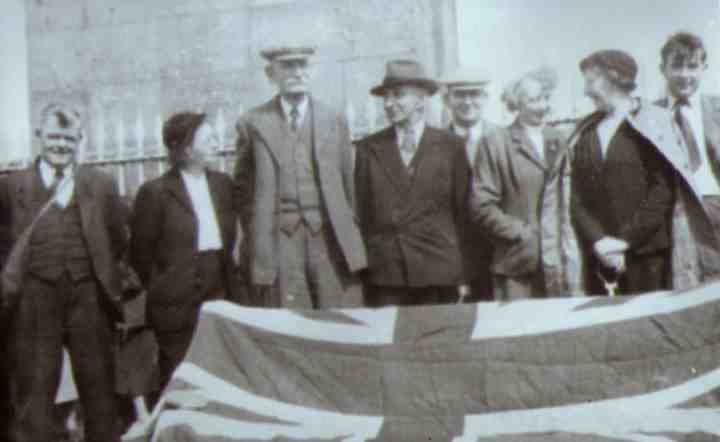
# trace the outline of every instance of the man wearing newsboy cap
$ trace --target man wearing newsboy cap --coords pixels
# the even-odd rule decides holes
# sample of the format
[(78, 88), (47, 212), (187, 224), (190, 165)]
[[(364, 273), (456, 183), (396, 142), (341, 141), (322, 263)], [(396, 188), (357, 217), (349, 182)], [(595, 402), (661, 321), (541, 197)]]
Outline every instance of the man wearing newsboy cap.
[(438, 84), (427, 76), (421, 64), (412, 60), (395, 60), (387, 63), (384, 82), (371, 90), (371, 94), (383, 98), (385, 111), (391, 126), (358, 142), (355, 172), (358, 217), (368, 252), (368, 271), (366, 277), (366, 297), (368, 306), (439, 304), (459, 301), (458, 287), (465, 282), (461, 246), (465, 236), (464, 232), (470, 185), (470, 169), (464, 148), (464, 140), (444, 130), (431, 127), (425, 123), (425, 111), (428, 98), (438, 90)]
[(238, 133), (235, 196), (249, 247), (250, 274), (255, 302), (268, 307), (306, 308), (348, 307), (362, 305), (362, 287), (356, 273), (366, 267), (366, 254), (353, 211), (352, 147), (348, 127), (344, 118), (312, 96), (310, 89), (312, 47), (274, 47), (262, 51), (261, 55), (267, 62), (265, 73), (277, 90), (276, 96), (242, 116), (236, 126)]
[(632, 97), (638, 68), (632, 56), (620, 50), (604, 50), (593, 53), (581, 61), (580, 67), (585, 79), (585, 94), (596, 103), (597, 111), (581, 121), (570, 141), (574, 148), (571, 213), (584, 253), (586, 276), (586, 287), (591, 294), (604, 294), (614, 278), (618, 281), (620, 294), (640, 293), (677, 287), (677, 274), (686, 270), (676, 266), (675, 254), (678, 250), (676, 235), (678, 228), (695, 222), (676, 210), (681, 207), (696, 211), (698, 203), (692, 195), (682, 155), (682, 146), (678, 133), (673, 130), (671, 113), (657, 106)]
[[(442, 81), (445, 87), (443, 102), (450, 113), (451, 121), (448, 130), (464, 139), (467, 157), (474, 173), (476, 167), (478, 146), (482, 137), (497, 130), (498, 126), (484, 118), (484, 110), (489, 97), (490, 75), (484, 69), (474, 66), (462, 66), (447, 74)], [(460, 290), (469, 290), (468, 301), (493, 300), (490, 270), (491, 244), (485, 232), (468, 218), (468, 240), (463, 244), (464, 256), (464, 266), (468, 285)]]

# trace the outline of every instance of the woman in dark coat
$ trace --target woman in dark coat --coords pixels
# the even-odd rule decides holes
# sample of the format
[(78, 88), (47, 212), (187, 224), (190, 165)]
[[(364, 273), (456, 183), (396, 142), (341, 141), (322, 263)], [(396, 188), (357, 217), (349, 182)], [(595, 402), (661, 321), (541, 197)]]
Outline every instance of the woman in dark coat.
[(232, 181), (229, 175), (208, 169), (209, 154), (219, 146), (213, 129), (205, 120), (205, 114), (183, 112), (172, 116), (164, 123), (163, 136), (171, 166), (167, 173), (142, 185), (138, 191), (131, 220), (131, 262), (148, 291), (147, 300), (147, 320), (158, 338), (160, 383), (164, 387), (175, 369), (183, 359), (191, 343), (202, 303), (210, 300), (231, 299), (233, 294), (233, 269), (232, 250), (236, 236), (236, 212), (233, 206)]

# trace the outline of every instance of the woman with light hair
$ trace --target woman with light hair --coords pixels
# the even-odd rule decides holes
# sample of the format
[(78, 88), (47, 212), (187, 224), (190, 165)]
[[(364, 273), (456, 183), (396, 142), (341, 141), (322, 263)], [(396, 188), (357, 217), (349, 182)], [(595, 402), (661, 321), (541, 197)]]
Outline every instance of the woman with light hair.
[(567, 144), (564, 136), (557, 130), (546, 126), (545, 122), (551, 111), (551, 96), (557, 84), (557, 76), (553, 70), (539, 69), (527, 73), (506, 87), (502, 96), (508, 110), (517, 114), (515, 121), (509, 126), (486, 135), (481, 142), (475, 167), (471, 216), (483, 228), (494, 243), (494, 251), (491, 263), (495, 300), (505, 300), (567, 294), (580, 291), (580, 276), (574, 237), (567, 213)]

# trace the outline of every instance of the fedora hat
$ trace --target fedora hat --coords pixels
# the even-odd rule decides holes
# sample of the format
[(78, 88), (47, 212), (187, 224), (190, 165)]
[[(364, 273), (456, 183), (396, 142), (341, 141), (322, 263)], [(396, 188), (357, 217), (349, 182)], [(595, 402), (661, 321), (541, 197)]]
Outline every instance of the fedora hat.
[(387, 89), (390, 88), (403, 85), (413, 85), (426, 89), (430, 95), (434, 94), (439, 88), (438, 84), (427, 76), (423, 67), (419, 62), (411, 60), (395, 60), (387, 62), (385, 76), (382, 83), (370, 90), (371, 94), (377, 96), (384, 96)]

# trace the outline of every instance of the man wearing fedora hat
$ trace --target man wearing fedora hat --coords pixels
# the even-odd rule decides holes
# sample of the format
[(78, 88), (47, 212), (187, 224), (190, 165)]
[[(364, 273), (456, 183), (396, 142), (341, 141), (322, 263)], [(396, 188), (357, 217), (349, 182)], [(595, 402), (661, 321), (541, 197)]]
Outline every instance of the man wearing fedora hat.
[(437, 92), (438, 84), (426, 75), (421, 64), (411, 60), (395, 60), (387, 63), (383, 83), (371, 90), (372, 95), (383, 97), (385, 111), (391, 126), (358, 142), (356, 158), (355, 177), (358, 216), (368, 252), (368, 271), (366, 277), (366, 297), (368, 306), (438, 304), (458, 301), (458, 288), (464, 281), (463, 263), (461, 245), (465, 236), (466, 215), (470, 186), (470, 169), (462, 139), (446, 131), (428, 126), (424, 116), (427, 98)]
[(580, 65), (585, 81), (585, 94), (596, 103), (597, 111), (579, 122), (570, 142), (574, 149), (571, 180), (572, 184), (571, 215), (582, 247), (586, 274), (586, 288), (590, 294), (604, 294), (616, 279), (620, 294), (638, 293), (671, 288), (673, 284), (672, 274), (675, 270), (672, 259), (673, 238), (674, 178), (679, 166), (675, 155), (681, 151), (678, 137), (673, 131), (670, 113), (659, 107), (632, 97), (638, 67), (631, 55), (619, 50), (604, 50), (593, 53), (582, 60)]
[(264, 71), (279, 93), (267, 102), (251, 110), (237, 121), (237, 160), (235, 174), (235, 196), (242, 223), (248, 239), (250, 276), (256, 304), (271, 307), (306, 308), (348, 307), (362, 305), (362, 287), (356, 273), (366, 267), (366, 253), (354, 215), (353, 204), (352, 147), (348, 127), (344, 118), (311, 95), (310, 87), (312, 47), (274, 47), (262, 51), (261, 55), (268, 63)]
[[(489, 95), (488, 90), (491, 80), (489, 74), (479, 67), (464, 66), (456, 69), (443, 79), (444, 89), (443, 102), (450, 113), (451, 121), (448, 130), (452, 133), (461, 137), (465, 140), (465, 147), (468, 160), (474, 172), (476, 166), (478, 146), (482, 137), (499, 129), (497, 125), (485, 119), (483, 114)], [(475, 225), (468, 216), (468, 239), (464, 244), (464, 264), (468, 285), (460, 288), (469, 291), (468, 301), (488, 300), (493, 300), (490, 270), (490, 263), (492, 254), (491, 244), (483, 230)]]

